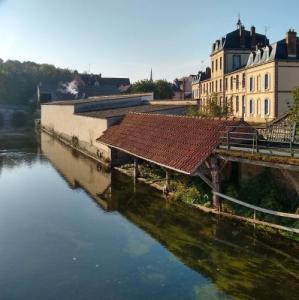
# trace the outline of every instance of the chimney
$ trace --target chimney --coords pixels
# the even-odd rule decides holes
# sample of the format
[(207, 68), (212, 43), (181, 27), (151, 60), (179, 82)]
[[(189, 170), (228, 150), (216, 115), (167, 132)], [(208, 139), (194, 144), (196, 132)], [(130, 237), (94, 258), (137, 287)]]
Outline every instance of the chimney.
[(286, 39), (287, 49), (288, 57), (291, 58), (295, 58), (297, 55), (297, 34), (294, 30), (289, 29), (288, 33), (287, 31)]
[(206, 74), (207, 78), (211, 78), (211, 69), (212, 68), (208, 67), (206, 69)]
[(242, 24), (239, 29), (240, 37), (240, 46), (241, 48), (245, 48), (245, 28)]
[(256, 30), (254, 26), (251, 26), (250, 32), (251, 40), (251, 49), (254, 50), (256, 45)]

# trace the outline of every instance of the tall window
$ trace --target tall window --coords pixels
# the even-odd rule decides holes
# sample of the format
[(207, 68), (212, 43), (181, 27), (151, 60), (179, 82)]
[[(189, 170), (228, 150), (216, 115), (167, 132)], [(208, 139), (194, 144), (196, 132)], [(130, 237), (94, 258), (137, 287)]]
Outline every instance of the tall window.
[(242, 99), (242, 114), (245, 114), (246, 110), (245, 96), (243, 94)]
[(221, 93), (222, 89), (222, 79), (220, 79), (219, 84), (219, 90)]
[(242, 78), (242, 88), (245, 88), (246, 80), (245, 73), (243, 73)]
[(249, 82), (249, 86), (251, 93), (254, 89), (254, 78), (252, 77), (251, 76)]
[(216, 79), (215, 84), (215, 92), (219, 91), (218, 90), (218, 81)]
[(264, 115), (269, 115), (270, 113), (270, 103), (268, 99), (265, 99), (264, 102)]
[(236, 96), (236, 112), (239, 112), (239, 96)]
[(256, 111), (257, 115), (260, 115), (260, 109), (261, 111), (260, 105), (261, 107), (261, 103), (260, 99), (258, 99), (256, 105)]
[(212, 82), (212, 92), (214, 92), (214, 82)]
[(228, 89), (228, 78), (225, 78), (225, 87), (224, 87), (227, 92)]
[(250, 114), (254, 114), (254, 100), (252, 99), (250, 99), (249, 106), (249, 112)]
[(231, 76), (230, 79), (230, 89), (233, 90), (233, 76)]
[(267, 72), (264, 76), (264, 86), (265, 90), (269, 89), (269, 75)]
[(239, 87), (239, 75), (236, 75), (236, 88), (238, 91)]
[(241, 64), (241, 56), (239, 55), (233, 55), (233, 70), (240, 68)]
[(212, 72), (214, 72), (214, 61), (212, 61)]
[(215, 62), (216, 70), (217, 72), (218, 69), (218, 62), (217, 58)]
[(257, 90), (260, 91), (261, 87), (261, 77), (259, 74), (257, 77)]
[(220, 57), (220, 61), (219, 66), (220, 64), (219, 69), (222, 70), (222, 57)]

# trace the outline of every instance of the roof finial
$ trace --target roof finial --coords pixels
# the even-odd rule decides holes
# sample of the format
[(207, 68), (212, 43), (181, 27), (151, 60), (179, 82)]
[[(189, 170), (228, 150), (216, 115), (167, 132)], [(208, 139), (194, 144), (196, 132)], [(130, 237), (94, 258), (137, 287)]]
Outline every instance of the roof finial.
[(238, 19), (237, 26), (239, 29), (242, 25), (242, 23), (240, 17), (240, 13), (238, 13)]
[(150, 78), (151, 83), (153, 80), (153, 74), (152, 69), (151, 67)]

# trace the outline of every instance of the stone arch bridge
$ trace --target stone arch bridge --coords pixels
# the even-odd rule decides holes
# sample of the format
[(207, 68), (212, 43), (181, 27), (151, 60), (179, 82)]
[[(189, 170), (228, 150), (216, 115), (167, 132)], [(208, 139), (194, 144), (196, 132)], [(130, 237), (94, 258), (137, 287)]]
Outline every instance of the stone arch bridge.
[(13, 125), (13, 119), (16, 114), (18, 114), (24, 118), (25, 120), (28, 116), (28, 109), (26, 106), (22, 105), (16, 105), (0, 104), (0, 127), (5, 127), (3, 128), (9, 127)]

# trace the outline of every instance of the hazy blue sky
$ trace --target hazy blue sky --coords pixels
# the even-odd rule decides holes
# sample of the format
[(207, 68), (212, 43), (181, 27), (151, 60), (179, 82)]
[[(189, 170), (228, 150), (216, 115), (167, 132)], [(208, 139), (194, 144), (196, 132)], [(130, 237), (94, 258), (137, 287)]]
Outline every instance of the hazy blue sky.
[(101, 73), (105, 76), (127, 76), (134, 80), (148, 77), (152, 66), (154, 78), (165, 78), (171, 80), (179, 76), (192, 73), (197, 73), (201, 66), (208, 64), (211, 45), (215, 39), (236, 28), (237, 16), (240, 11), (242, 21), (248, 29), (253, 23), (259, 32), (264, 33), (264, 27), (269, 26), (268, 36), (271, 42), (284, 38), (286, 30), (291, 27), (299, 30), (299, 20), (298, 16), (299, 6), (298, 0), (272, 1), (268, 0), (258, 1), (224, 0), (204, 1), (196, 0), (47, 0), (0, 0), (0, 58), (5, 59), (32, 60), (40, 63), (44, 62), (81, 71), (88, 71), (90, 64), (92, 73)]

